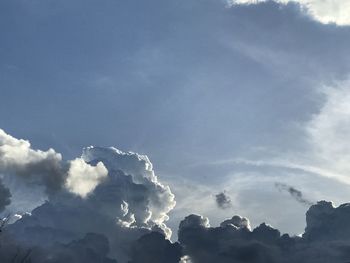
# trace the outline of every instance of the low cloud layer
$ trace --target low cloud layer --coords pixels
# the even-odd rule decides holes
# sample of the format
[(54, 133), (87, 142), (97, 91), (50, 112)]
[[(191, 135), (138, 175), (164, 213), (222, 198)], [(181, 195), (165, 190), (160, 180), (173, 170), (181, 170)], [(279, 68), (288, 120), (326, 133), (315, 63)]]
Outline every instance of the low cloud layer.
[(181, 222), (179, 232), (179, 240), (184, 248), (184, 252), (191, 258), (191, 262), (196, 263), (218, 262), (223, 263), (234, 262), (241, 263), (246, 262), (253, 263), (290, 263), (294, 262), (307, 263), (349, 262), (350, 258), (350, 240), (349, 236), (350, 226), (349, 221), (350, 211), (350, 207), (347, 203), (336, 208), (329, 202), (322, 201), (311, 207), (306, 214), (307, 225), (304, 234), (300, 237), (296, 236), (292, 237), (286, 234), (282, 235), (278, 230), (264, 223), (252, 230), (249, 227), (249, 223), (246, 218), (235, 217), (230, 221), (226, 221), (218, 227), (210, 227), (208, 219), (198, 215), (191, 215), (187, 217)]
[(164, 239), (163, 235), (157, 232), (153, 232), (143, 236), (132, 245), (131, 254), (131, 259), (130, 263), (164, 263), (162, 262), (171, 263), (177, 263), (181, 260), (182, 252), (182, 248), (178, 242), (173, 244), (168, 240)]
[(102, 235), (89, 233), (81, 239), (70, 242), (66, 244), (55, 244), (45, 247), (27, 247), (18, 245), (12, 241), (8, 242), (4, 242), (4, 238), (0, 239), (1, 244), (0, 255), (2, 262), (31, 262), (39, 263), (54, 262), (58, 263), (62, 262), (69, 263), (81, 262), (92, 263), (100, 262), (103, 263), (117, 263), (117, 261), (112, 259), (107, 256), (109, 249), (108, 240)]

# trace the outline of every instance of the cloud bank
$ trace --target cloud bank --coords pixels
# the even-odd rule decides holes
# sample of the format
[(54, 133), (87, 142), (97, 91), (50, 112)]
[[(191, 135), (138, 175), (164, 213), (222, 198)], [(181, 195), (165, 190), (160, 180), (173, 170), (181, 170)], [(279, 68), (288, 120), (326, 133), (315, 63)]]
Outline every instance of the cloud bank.
[(191, 215), (187, 217), (180, 223), (179, 234), (179, 240), (184, 248), (184, 252), (191, 258), (191, 262), (198, 262), (205, 263), (209, 262), (266, 263), (286, 263), (303, 262), (307, 263), (320, 262), (324, 263), (335, 262), (348, 262), (350, 258), (349, 247), (350, 249), (350, 241), (349, 237), (350, 225), (348, 220), (350, 215), (350, 207), (347, 203), (336, 208), (329, 202), (321, 201), (311, 207), (306, 214), (307, 225), (304, 233), (301, 237), (297, 236), (292, 237), (287, 234), (282, 235), (278, 230), (264, 223), (252, 230), (249, 227), (249, 220), (237, 216), (221, 224), (220, 227), (210, 227), (208, 218), (197, 215)]
[[(178, 232), (178, 242), (173, 243), (169, 240), (171, 233), (165, 222), (169, 219), (168, 213), (175, 207), (175, 198), (170, 189), (159, 181), (147, 156), (131, 152), (124, 152), (112, 147), (85, 147), (81, 158), (65, 162), (53, 149), (45, 152), (32, 149), (29, 142), (15, 138), (2, 131), (1, 149), (1, 176), (14, 176), (32, 187), (38, 184), (46, 187), (47, 201), (25, 214), (17, 216), (17, 221), (6, 226), (0, 233), (0, 257), (3, 262), (39, 262), (72, 263), (76, 262), (131, 263), (174, 263), (178, 262), (207, 263), (217, 262), (258, 263), (311, 263), (348, 262), (350, 258), (350, 204), (344, 204), (335, 208), (331, 202), (322, 201), (310, 207), (306, 214), (306, 231), (300, 236), (288, 236), (264, 222), (253, 229), (248, 219), (237, 215), (224, 221), (217, 227), (210, 226), (209, 219), (203, 216), (191, 214), (181, 221)], [(4, 211), (10, 202), (11, 194), (5, 183), (0, 183), (0, 206)], [(289, 193), (300, 202), (309, 204), (300, 191), (285, 184), (276, 184), (278, 188)], [(220, 193), (216, 196), (221, 204), (231, 203), (225, 193)], [(55, 188), (46, 182), (59, 182)], [(50, 180), (50, 176), (59, 176), (60, 180)]]

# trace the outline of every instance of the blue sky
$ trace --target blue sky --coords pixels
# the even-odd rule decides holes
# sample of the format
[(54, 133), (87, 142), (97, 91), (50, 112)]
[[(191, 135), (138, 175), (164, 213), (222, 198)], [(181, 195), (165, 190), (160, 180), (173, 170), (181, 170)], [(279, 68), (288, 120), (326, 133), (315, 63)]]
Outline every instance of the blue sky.
[[(297, 187), (313, 202), (322, 199), (333, 200), (337, 203), (348, 201), (349, 183), (348, 174), (350, 111), (347, 101), (350, 96), (348, 76), (350, 65), (348, 49), (350, 45), (350, 22), (346, 15), (333, 11), (340, 7), (347, 11), (348, 5), (336, 0), (332, 9), (316, 0), (305, 6), (305, 1), (294, 2), (284, 1), (239, 1), (232, 3), (216, 0), (157, 0), (139, 1), (107, 0), (100, 1), (84, 0), (45, 1), (41, 0), (2, 0), (0, 4), (0, 127), (15, 137), (29, 139), (34, 147), (45, 150), (51, 147), (68, 159), (79, 156), (83, 147), (91, 145), (112, 146), (149, 155), (157, 174), (175, 192), (177, 205), (171, 214), (170, 225), (175, 229), (179, 220), (191, 210), (210, 217), (213, 224), (235, 214), (247, 215), (253, 223), (266, 221), (284, 231), (299, 233), (303, 232), (305, 207), (274, 187), (276, 181)], [(224, 190), (231, 196), (233, 207), (223, 210), (215, 205), (215, 194)], [(281, 205), (289, 208), (282, 215), (280, 209)]]

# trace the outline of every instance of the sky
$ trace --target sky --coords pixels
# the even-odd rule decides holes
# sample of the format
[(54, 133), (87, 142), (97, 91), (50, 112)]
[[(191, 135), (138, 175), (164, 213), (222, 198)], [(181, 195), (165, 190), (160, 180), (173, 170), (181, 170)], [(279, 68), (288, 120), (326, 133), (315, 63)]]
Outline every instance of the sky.
[[(179, 222), (186, 216), (192, 213), (209, 217), (213, 227), (236, 214), (249, 218), (252, 227), (264, 222), (292, 235), (303, 233), (306, 225), (305, 214), (310, 205), (320, 200), (329, 200), (338, 205), (349, 201), (350, 177), (350, 105), (350, 55), (350, 2), (342, 0), (261, 1), (257, 0), (149, 0), (145, 1), (105, 0), (1, 0), (0, 5), (0, 127), (6, 134), (30, 141), (31, 147), (45, 152), (52, 147), (65, 162), (81, 156), (84, 146), (112, 146), (121, 150), (147, 155), (159, 180), (170, 187), (177, 204), (170, 209), (168, 225), (173, 231), (173, 239), (176, 241)], [(69, 188), (74, 192), (89, 193), (106, 173), (101, 165), (97, 178), (90, 176), (92, 184), (83, 189)], [(35, 192), (35, 196), (28, 194), (27, 199), (34, 203), (43, 202), (45, 195)], [(73, 164), (88, 174), (93, 168), (81, 168), (79, 159)], [(217, 204), (217, 195), (221, 195), (229, 203)]]

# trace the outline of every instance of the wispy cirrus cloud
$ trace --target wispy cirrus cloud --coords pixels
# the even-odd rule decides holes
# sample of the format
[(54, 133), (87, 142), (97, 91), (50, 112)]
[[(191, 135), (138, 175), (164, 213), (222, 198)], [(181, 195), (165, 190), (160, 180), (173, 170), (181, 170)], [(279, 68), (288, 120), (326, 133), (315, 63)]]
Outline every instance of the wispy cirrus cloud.
[(336, 173), (330, 170), (324, 169), (320, 167), (290, 161), (282, 158), (278, 159), (268, 159), (264, 160), (264, 159), (255, 160), (240, 158), (230, 159), (218, 161), (211, 164), (215, 165), (236, 164), (241, 164), (249, 166), (264, 167), (293, 170), (304, 172), (320, 176), (336, 180), (345, 184), (350, 185), (350, 178), (342, 174)]

